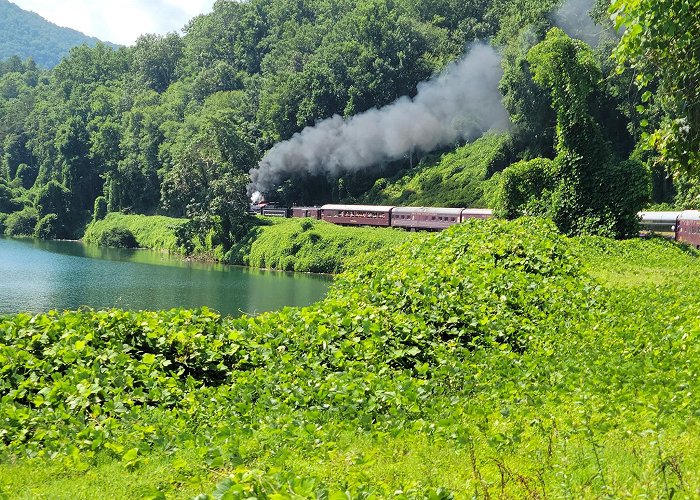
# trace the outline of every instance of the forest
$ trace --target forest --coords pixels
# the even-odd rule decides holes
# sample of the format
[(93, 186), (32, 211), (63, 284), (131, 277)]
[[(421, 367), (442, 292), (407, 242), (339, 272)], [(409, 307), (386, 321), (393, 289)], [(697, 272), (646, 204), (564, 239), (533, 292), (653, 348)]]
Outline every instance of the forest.
[(39, 67), (46, 69), (52, 68), (59, 63), (61, 59), (67, 55), (72, 47), (83, 44), (93, 46), (99, 42), (98, 38), (90, 37), (72, 29), (58, 26), (46, 20), (37, 14), (22, 9), (8, 0), (0, 0), (0, 61), (15, 57), (22, 59), (31, 58)]
[[(441, 73), (478, 41), (495, 47), (501, 72), (498, 87), (509, 121), (487, 166), (475, 177), (465, 174), (457, 186), (434, 185), (433, 203), (453, 205), (490, 204), (502, 215), (541, 214), (553, 219), (563, 233), (625, 236), (635, 233), (635, 212), (648, 204), (694, 208), (698, 198), (698, 65), (697, 18), (691, 0), (673, 0), (663, 10), (650, 1), (585, 4), (504, 0), (463, 2), (455, 0), (410, 1), (406, 0), (251, 0), (244, 2), (217, 0), (212, 12), (192, 19), (180, 34), (142, 35), (133, 46), (116, 48), (102, 44), (75, 47), (53, 70), (42, 70), (30, 59), (9, 58), (0, 64), (0, 229), (9, 235), (32, 235), (43, 238), (79, 238), (87, 224), (112, 212), (184, 217), (190, 220), (180, 232), (183, 241), (196, 237), (228, 249), (246, 232), (249, 175), (274, 145), (335, 114), (345, 119), (417, 95), (422, 83)], [(441, 168), (443, 157), (473, 139), (461, 136), (433, 151), (412, 150), (363, 169), (291, 171), (264, 192), (267, 198), (287, 205), (382, 199), (387, 188), (428, 167)], [(480, 154), (471, 162), (452, 161), (451, 172), (470, 170)], [(473, 194), (484, 188), (481, 182), (491, 181), (488, 199)]]

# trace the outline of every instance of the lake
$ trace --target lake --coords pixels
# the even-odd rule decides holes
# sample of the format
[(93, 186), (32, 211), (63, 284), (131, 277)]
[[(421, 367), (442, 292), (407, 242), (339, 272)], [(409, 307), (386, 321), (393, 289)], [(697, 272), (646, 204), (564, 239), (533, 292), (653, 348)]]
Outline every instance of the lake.
[(159, 310), (179, 307), (194, 308), (205, 306), (227, 315), (253, 314), (289, 306), (302, 306), (311, 304), (324, 296), (331, 282), (328, 276), (287, 273), (195, 262), (185, 262), (181, 258), (153, 251), (104, 248), (85, 245), (79, 242), (0, 238), (0, 314), (11, 314), (21, 312), (45, 312), (52, 309), (76, 309), (82, 306), (98, 309), (115, 308), (145, 310)]

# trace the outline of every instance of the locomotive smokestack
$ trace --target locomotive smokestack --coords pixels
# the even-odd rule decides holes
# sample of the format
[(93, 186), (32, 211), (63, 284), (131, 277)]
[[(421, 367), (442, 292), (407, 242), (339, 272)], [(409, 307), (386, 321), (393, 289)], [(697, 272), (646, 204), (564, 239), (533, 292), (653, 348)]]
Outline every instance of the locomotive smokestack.
[(502, 105), (498, 85), (502, 72), (500, 55), (489, 45), (476, 42), (465, 57), (447, 67), (442, 74), (418, 85), (415, 98), (404, 97), (380, 109), (375, 108), (346, 119), (336, 115), (304, 129), (289, 140), (276, 144), (250, 173), (251, 181), (249, 192), (270, 190), (294, 172), (339, 174), (360, 170), (404, 157), (411, 151), (429, 152), (439, 147), (478, 137), (490, 129), (505, 129), (508, 125), (508, 114)]
[(251, 196), (251, 200), (252, 204), (259, 204), (265, 201), (263, 196), (261, 192), (257, 191), (255, 191)]

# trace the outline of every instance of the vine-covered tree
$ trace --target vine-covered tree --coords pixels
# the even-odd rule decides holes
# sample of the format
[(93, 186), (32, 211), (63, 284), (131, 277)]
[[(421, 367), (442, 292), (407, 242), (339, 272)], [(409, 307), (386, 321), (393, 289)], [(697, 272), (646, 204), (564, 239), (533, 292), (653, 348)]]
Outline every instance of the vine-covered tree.
[(640, 163), (632, 161), (619, 162), (614, 159), (609, 145), (603, 138), (601, 127), (593, 118), (590, 96), (601, 82), (601, 71), (592, 49), (581, 41), (572, 39), (558, 28), (549, 31), (543, 41), (532, 48), (527, 55), (534, 82), (549, 91), (556, 116), (556, 155), (553, 165), (543, 161), (534, 161), (505, 171), (501, 188), (499, 208), (503, 214), (511, 217), (527, 213), (532, 213), (550, 216), (562, 231), (569, 234), (591, 233), (622, 237), (635, 234), (637, 227), (636, 215), (650, 196), (648, 174)]

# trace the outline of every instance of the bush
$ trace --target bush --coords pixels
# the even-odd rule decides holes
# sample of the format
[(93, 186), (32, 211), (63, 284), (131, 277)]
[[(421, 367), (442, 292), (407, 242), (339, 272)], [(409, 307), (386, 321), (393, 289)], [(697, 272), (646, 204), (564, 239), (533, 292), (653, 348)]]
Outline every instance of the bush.
[(58, 216), (55, 214), (48, 214), (39, 220), (35, 227), (34, 236), (41, 239), (53, 239), (66, 238), (67, 234), (65, 228), (61, 223)]
[(39, 217), (37, 210), (31, 207), (25, 207), (23, 210), (9, 214), (5, 220), (5, 233), (9, 236), (32, 236), (34, 232)]
[(521, 161), (507, 168), (501, 175), (494, 208), (496, 215), (510, 219), (525, 215), (542, 215), (540, 207), (533, 205), (532, 200), (542, 199), (544, 192), (554, 188), (555, 172), (554, 161), (544, 158), (536, 158), (529, 161)]
[(100, 196), (95, 199), (93, 217), (93, 221), (98, 221), (102, 220), (106, 217), (108, 209), (107, 201), (104, 196)]
[(0, 212), (10, 212), (16, 210), (16, 204), (13, 202), (14, 194), (9, 186), (0, 178)]
[(102, 233), (99, 238), (98, 243), (99, 246), (107, 247), (126, 248), (138, 248), (138, 243), (133, 233), (128, 229), (119, 227), (115, 227), (107, 230)]

